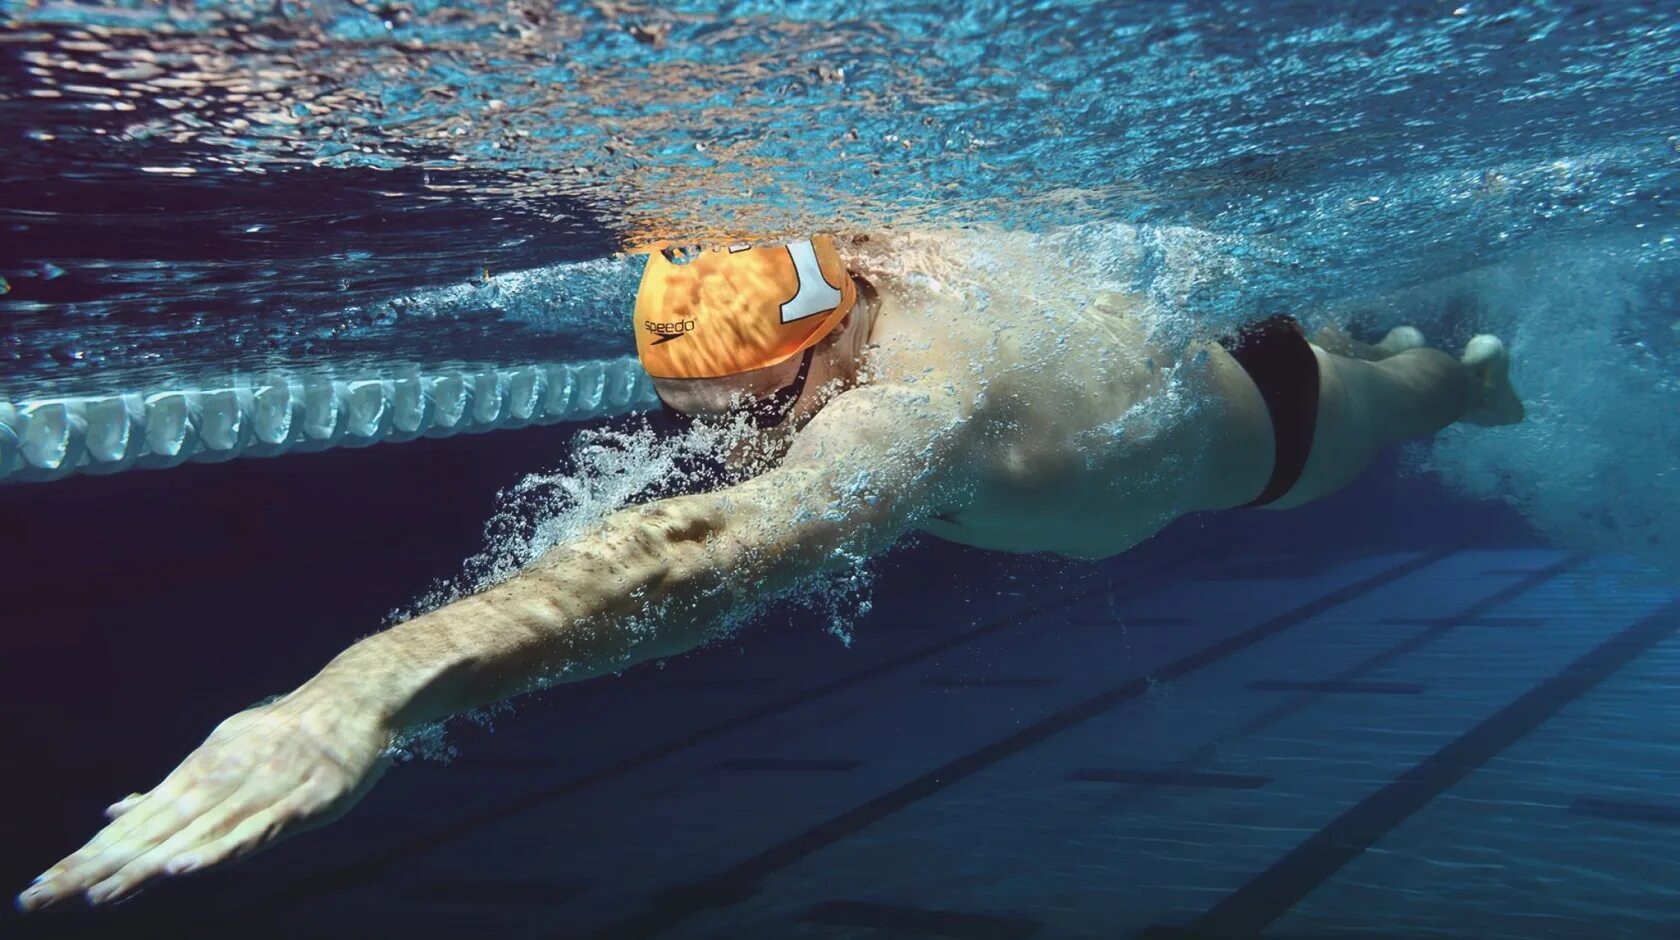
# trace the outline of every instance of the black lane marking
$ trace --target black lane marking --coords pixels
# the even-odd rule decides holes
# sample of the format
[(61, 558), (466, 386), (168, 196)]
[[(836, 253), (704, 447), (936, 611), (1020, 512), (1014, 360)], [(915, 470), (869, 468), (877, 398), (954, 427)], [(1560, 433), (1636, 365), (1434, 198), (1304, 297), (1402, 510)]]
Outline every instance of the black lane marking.
[(714, 769), (728, 771), (753, 772), (781, 772), (828, 773), (847, 772), (855, 769), (865, 763), (860, 760), (834, 759), (731, 758), (715, 764)]
[(1018, 624), (1079, 603), (1091, 597), (1142, 584), (1149, 590), (1174, 583), (1166, 576), (1201, 556), (1181, 551), (1162, 562), (1101, 584), (1023, 609), (909, 651), (898, 656), (746, 710), (651, 749), (630, 756), (602, 768), (451, 823), (339, 869), (320, 872), (292, 883), (288, 888), (248, 905), (242, 915), (286, 906), (317, 894), (339, 890), (373, 879), (392, 864), (463, 837), (479, 827), (511, 818), (554, 799), (576, 793), (607, 779), (642, 768), (695, 745), (745, 727)]
[[(1570, 555), (1542, 568), (1470, 605), (1458, 614), (1387, 649), (1376, 653), (1329, 678), (1341, 681), (1357, 680), (1401, 657), (1424, 647), (1450, 632), (1456, 623), (1480, 618), (1521, 595), (1540, 586), (1584, 561), (1586, 556)], [(1172, 765), (1176, 769), (1193, 768), (1215, 757), (1230, 743), (1260, 732), (1318, 702), (1324, 696), (1315, 692), (1305, 692), (1265, 710), (1231, 732), (1206, 743)]]
[(1669, 825), (1680, 825), (1680, 805), (1647, 803), (1601, 798), (1579, 798), (1572, 803), (1567, 810), (1570, 814), (1591, 816), (1623, 821)]
[(1164, 769), (1081, 768), (1068, 774), (1067, 779), (1075, 781), (1098, 782), (1163, 787), (1167, 786), (1230, 789), (1257, 789), (1269, 785), (1273, 778), (1255, 775)]
[(1052, 677), (943, 677), (935, 676), (922, 679), (922, 684), (927, 687), (945, 689), (1043, 687), (1054, 685), (1058, 680)]
[(835, 900), (814, 905), (798, 919), (802, 922), (838, 926), (861, 927), (902, 933), (906, 932), (965, 940), (1022, 940), (1033, 935), (1042, 926), (1038, 921), (1023, 917), (928, 909), (857, 901)]
[(1248, 689), (1258, 691), (1296, 691), (1320, 694), (1420, 694), (1427, 687), (1415, 683), (1387, 681), (1329, 679), (1325, 680), (1256, 680), (1247, 684)]
[(1051, 714), (1030, 725), (941, 766), (746, 859), (708, 881), (684, 885), (674, 891), (657, 894), (643, 913), (598, 934), (603, 937), (645, 937), (660, 933), (706, 907), (721, 906), (707, 899), (718, 897), (743, 897), (755, 891), (757, 882), (823, 848), (1030, 747), (1078, 725), (1125, 701), (1142, 696), (1158, 681), (1176, 679), (1213, 664), (1337, 606), (1396, 581), (1450, 557), (1450, 550), (1423, 554), (1275, 616), (1182, 658)]
[(1254, 937), (1402, 822), (1640, 655), (1680, 631), (1680, 601), (1671, 601), (1667, 606), (1624, 629), (1464, 733), (1334, 819), (1196, 920), (1191, 926), (1192, 932), (1221, 938)]
[(1469, 619), (1453, 617), (1417, 618), (1384, 618), (1379, 622), (1384, 625), (1417, 626), (1440, 626), (1444, 625), (1457, 626), (1515, 627), (1530, 628), (1543, 626), (1546, 622), (1545, 618), (1513, 616), (1485, 616)]
[[(1523, 579), (1498, 590), (1427, 630), (1421, 632), (1388, 649), (1376, 653), (1337, 674), (1334, 678), (1342, 680), (1356, 679), (1386, 665), (1395, 659), (1415, 651), (1447, 634), (1456, 623), (1479, 618), (1578, 565), (1585, 561), (1585, 556), (1573, 555), (1564, 557), (1541, 569), (1527, 571)], [(1192, 769), (1216, 759), (1231, 743), (1256, 734), (1318, 702), (1324, 697), (1320, 693), (1306, 692), (1292, 697), (1260, 713), (1239, 727), (1204, 744), (1171, 765), (1173, 769)], [(1149, 795), (1147, 789), (1141, 789), (1127, 798), (1108, 805), (1105, 809), (1111, 816), (1138, 804)], [(1183, 928), (1161, 926), (1151, 929), (1144, 934), (1150, 937), (1193, 936)]]

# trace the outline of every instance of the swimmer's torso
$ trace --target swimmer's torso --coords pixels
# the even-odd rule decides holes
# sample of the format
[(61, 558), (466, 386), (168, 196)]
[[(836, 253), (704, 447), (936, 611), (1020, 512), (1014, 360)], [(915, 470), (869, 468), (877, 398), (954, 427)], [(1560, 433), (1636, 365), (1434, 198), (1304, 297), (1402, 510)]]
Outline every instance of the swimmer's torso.
[(1107, 557), (1137, 544), (1184, 511), (1236, 506), (1259, 491), (1270, 465), (1269, 425), (1251, 412), (1262, 404), (1238, 366), (1219, 347), (1199, 342), (1176, 355), (1151, 342), (1135, 299), (1108, 293), (1046, 303), (999, 284), (979, 294), (899, 284), (881, 280), (880, 314), (871, 338), (870, 372), (875, 380), (954, 387), (969, 416), (958, 424), (971, 480), (959, 504), (939, 512), (921, 528), (943, 539), (995, 550), (1055, 552), (1076, 557)]

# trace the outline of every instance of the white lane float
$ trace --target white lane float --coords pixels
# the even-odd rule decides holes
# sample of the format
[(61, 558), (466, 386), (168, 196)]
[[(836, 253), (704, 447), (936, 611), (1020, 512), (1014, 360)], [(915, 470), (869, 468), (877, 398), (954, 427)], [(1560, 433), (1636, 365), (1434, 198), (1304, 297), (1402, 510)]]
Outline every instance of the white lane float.
[(435, 437), (603, 417), (656, 407), (657, 399), (648, 376), (633, 356), (615, 360), (542, 363), (499, 368), (409, 369), (391, 374), (273, 373), (214, 387), (150, 389), (103, 396), (51, 398), (11, 402), (0, 399), (0, 482), (44, 481), (79, 473), (102, 473), (174, 466), (187, 461), (205, 462)]

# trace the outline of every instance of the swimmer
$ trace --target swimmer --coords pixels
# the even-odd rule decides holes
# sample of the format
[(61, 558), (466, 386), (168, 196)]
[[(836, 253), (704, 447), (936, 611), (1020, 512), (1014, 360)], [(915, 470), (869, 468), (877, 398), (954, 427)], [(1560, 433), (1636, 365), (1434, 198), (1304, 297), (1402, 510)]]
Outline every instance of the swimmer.
[[(1185, 512), (1301, 506), (1345, 486), (1383, 446), (1462, 422), (1493, 426), (1523, 419), (1500, 340), (1478, 335), (1457, 358), (1426, 347), (1418, 331), (1402, 327), (1374, 346), (1329, 329), (1309, 342), (1293, 319), (1273, 316), (1227, 336), (1197, 341), (1157, 339), (1139, 299), (1113, 293), (1046, 301), (1027, 287), (1033, 254), (984, 267), (999, 274), (980, 291), (951, 289), (955, 280), (987, 276), (964, 265), (960, 237), (856, 240), (843, 258), (834, 239), (649, 254), (633, 317), (639, 355), (669, 409), (748, 427), (775, 455), (764, 472), (715, 491), (658, 500), (616, 512), (509, 580), (355, 643), (292, 693), (229, 717), (159, 785), (108, 807), (109, 824), (83, 847), (47, 870), (17, 901), (27, 911), (81, 896), (94, 904), (116, 901), (157, 880), (222, 865), (340, 816), (369, 791), (388, 763), (386, 752), (399, 732), (555, 682), (578, 681), (692, 649), (720, 633), (733, 610), (884, 550), (911, 530), (982, 548), (1098, 559), (1127, 550)], [(898, 273), (878, 262), (897, 253)]]

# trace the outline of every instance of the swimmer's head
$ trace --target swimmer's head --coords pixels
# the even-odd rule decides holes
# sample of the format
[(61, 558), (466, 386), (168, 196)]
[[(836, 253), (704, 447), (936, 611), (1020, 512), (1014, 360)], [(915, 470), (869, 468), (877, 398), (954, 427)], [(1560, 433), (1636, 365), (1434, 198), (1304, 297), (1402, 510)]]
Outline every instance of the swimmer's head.
[(775, 246), (738, 246), (680, 251), (668, 248), (650, 252), (636, 301), (635, 326), (638, 353), (662, 400), (673, 410), (690, 415), (721, 412), (744, 406), (757, 425), (766, 429), (786, 422), (808, 390), (851, 378), (868, 331), (868, 303), (859, 304), (858, 289), (829, 237), (818, 236)]

